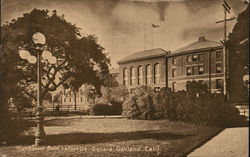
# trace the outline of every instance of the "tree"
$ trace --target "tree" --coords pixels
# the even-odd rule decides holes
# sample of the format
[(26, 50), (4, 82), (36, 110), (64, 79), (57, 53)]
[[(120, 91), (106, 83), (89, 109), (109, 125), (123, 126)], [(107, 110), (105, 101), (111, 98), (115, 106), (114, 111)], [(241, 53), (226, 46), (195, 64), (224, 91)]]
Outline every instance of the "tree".
[(229, 38), (226, 44), (228, 50), (229, 58), (229, 86), (230, 102), (248, 102), (248, 92), (247, 87), (244, 86), (243, 81), (243, 76), (249, 72), (249, 19), (250, 21), (249, 14), (249, 3), (248, 5), (244, 11), (238, 15), (237, 20), (237, 22), (234, 27), (232, 33), (229, 34), (228, 38)]
[[(36, 56), (35, 52), (33, 50), (34, 46), (31, 39), (32, 35), (36, 32), (40, 32), (44, 34), (46, 38), (46, 45), (45, 50), (49, 51), (57, 58), (57, 62), (53, 65), (46, 61), (42, 61), (42, 91), (41, 98), (43, 99), (48, 92), (56, 90), (59, 86), (67, 84), (71, 87), (75, 84), (69, 83), (76, 81), (78, 85), (86, 83), (94, 85), (99, 93), (102, 82), (96, 73), (108, 73), (108, 67), (111, 59), (107, 58), (107, 53), (104, 52), (104, 48), (97, 43), (97, 39), (94, 35), (81, 36), (79, 28), (64, 19), (64, 15), (59, 16), (55, 10), (50, 17), (48, 10), (40, 10), (34, 9), (32, 12), (23, 14), (23, 16), (13, 20), (9, 23), (4, 24), (1, 28), (2, 47), (1, 60), (2, 75), (1, 78), (1, 86), (5, 86), (7, 88), (2, 88), (1, 94), (7, 92), (1, 102), (6, 102), (5, 98), (13, 94), (12, 89), (18, 89), (27, 95), (36, 100), (34, 89), (34, 85), (37, 81), (36, 74), (36, 65), (31, 64), (19, 57), (18, 51), (23, 48), (29, 51), (31, 55)], [(10, 84), (12, 86), (6, 86)]]
[(194, 80), (190, 82), (186, 85), (187, 92), (192, 95), (196, 96), (197, 94), (201, 95), (199, 94), (203, 94), (208, 93), (208, 90), (207, 85), (201, 82), (198, 82)]

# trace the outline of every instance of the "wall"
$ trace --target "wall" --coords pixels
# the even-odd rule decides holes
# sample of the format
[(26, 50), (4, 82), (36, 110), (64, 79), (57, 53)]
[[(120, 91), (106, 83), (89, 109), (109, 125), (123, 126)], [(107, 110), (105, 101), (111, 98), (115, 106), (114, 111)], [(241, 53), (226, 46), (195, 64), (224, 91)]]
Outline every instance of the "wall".
[[(187, 81), (193, 81), (191, 80), (201, 81), (201, 80), (208, 85), (208, 88), (211, 84), (211, 91), (214, 92), (220, 91), (216, 88), (216, 79), (224, 79), (223, 70), (223, 53), (222, 48), (218, 48), (220, 49), (213, 49), (205, 51), (198, 51), (186, 54), (179, 55), (175, 55), (170, 57), (168, 57), (168, 87), (172, 88), (173, 90), (173, 82), (176, 82), (176, 91), (181, 90), (185, 90), (186, 88)], [(194, 66), (203, 66), (204, 70), (203, 74), (198, 74), (198, 73), (190, 75), (187, 75), (187, 67), (192, 67), (192, 72), (194, 72), (193, 69)], [(187, 56), (191, 56), (196, 54), (197, 55), (203, 55), (203, 59), (201, 60), (189, 62), (187, 60)], [(216, 63), (220, 62), (221, 64), (221, 72), (217, 73), (216, 70)], [(221, 56), (220, 58), (216, 58), (216, 51), (221, 51)], [(176, 69), (176, 74), (173, 78), (172, 73), (172, 68)], [(174, 57), (175, 59), (176, 57), (176, 64), (174, 65), (172, 61)], [(208, 63), (211, 61), (211, 64)]]
[[(130, 78), (130, 69), (133, 67), (135, 67), (136, 85), (132, 86), (130, 85), (130, 79), (128, 79), (128, 83), (129, 85), (126, 87), (130, 88), (134, 88), (138, 86), (138, 68), (141, 64), (142, 68), (143, 78), (143, 85), (146, 85), (146, 66), (149, 65), (151, 66), (151, 70), (152, 78), (151, 84), (148, 86), (153, 88), (156, 87), (165, 87), (166, 85), (166, 61), (165, 56), (161, 56), (163, 57), (158, 57), (146, 59), (124, 63), (120, 63), (119, 66), (119, 74), (118, 81), (120, 85), (123, 85), (123, 72), (124, 68), (127, 68), (128, 70), (128, 78)], [(159, 63), (160, 67), (160, 83), (156, 84), (154, 84), (153, 75), (154, 77), (154, 65), (156, 64)]]

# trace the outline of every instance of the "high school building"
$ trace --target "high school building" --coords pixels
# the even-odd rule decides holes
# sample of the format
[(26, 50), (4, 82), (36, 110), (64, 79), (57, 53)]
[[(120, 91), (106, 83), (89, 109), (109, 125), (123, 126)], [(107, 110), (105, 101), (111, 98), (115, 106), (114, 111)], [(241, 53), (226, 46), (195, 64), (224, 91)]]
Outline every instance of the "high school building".
[[(66, 110), (72, 111), (70, 110), (75, 110), (75, 104), (76, 106), (76, 110), (87, 110), (89, 106), (94, 104), (96, 100), (96, 92), (93, 86), (84, 84), (84, 85), (81, 86), (76, 94), (76, 95), (69, 89), (63, 91), (61, 95), (61, 102), (60, 106), (61, 110)], [(112, 89), (119, 86), (117, 79), (118, 75), (118, 69), (110, 69), (110, 70), (109, 74), (105, 75), (101, 75), (99, 76), (103, 81), (104, 79), (104, 87), (109, 87), (107, 88)]]
[(131, 91), (136, 87), (143, 85), (147, 85), (153, 89), (157, 90), (162, 87), (168, 87), (175, 91), (181, 90), (185, 90), (188, 83), (193, 80), (200, 81), (207, 84), (211, 92), (223, 92), (224, 81), (223, 66), (223, 46), (219, 42), (208, 40), (203, 36), (193, 43), (190, 44), (173, 52), (166, 51), (160, 48), (148, 50), (137, 52), (119, 61), (118, 60), (119, 68), (119, 73), (118, 82), (126, 86)]

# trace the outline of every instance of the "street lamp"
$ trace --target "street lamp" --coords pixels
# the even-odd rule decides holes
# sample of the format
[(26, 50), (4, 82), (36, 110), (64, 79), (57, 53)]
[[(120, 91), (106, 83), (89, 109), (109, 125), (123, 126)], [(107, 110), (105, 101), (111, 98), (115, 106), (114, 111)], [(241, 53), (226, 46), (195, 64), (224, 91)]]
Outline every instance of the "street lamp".
[(90, 92), (91, 92), (93, 100), (93, 105), (95, 105), (95, 93), (96, 95), (95, 91), (96, 93), (95, 88), (93, 85), (92, 88)]
[(36, 116), (37, 122), (36, 120), (37, 125), (37, 129), (35, 135), (35, 145), (38, 146), (43, 144), (43, 140), (46, 135), (45, 134), (43, 123), (44, 117), (43, 112), (44, 108), (42, 103), (41, 94), (41, 62), (42, 58), (49, 61), (50, 64), (55, 64), (56, 62), (56, 58), (48, 51), (44, 51), (46, 42), (46, 38), (45, 37), (42, 33), (38, 32), (37, 32), (33, 34), (32, 39), (35, 46), (36, 47), (32, 48), (36, 54), (36, 57), (31, 55), (30, 56), (30, 52), (24, 49), (20, 49), (19, 52), (19, 54), (22, 59), (26, 59), (29, 63), (34, 64), (38, 63), (37, 64), (37, 97)]

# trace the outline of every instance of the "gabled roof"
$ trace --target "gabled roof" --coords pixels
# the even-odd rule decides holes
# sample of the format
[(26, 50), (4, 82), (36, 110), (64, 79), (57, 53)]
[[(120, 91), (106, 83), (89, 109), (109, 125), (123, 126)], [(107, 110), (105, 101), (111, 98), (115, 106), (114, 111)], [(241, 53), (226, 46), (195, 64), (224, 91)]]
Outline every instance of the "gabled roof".
[(204, 35), (203, 37), (199, 37), (199, 40), (186, 46), (176, 50), (171, 53), (170, 55), (174, 55), (186, 53), (198, 51), (200, 51), (212, 48), (217, 48), (222, 47), (222, 44), (219, 42), (209, 40), (205, 39)]
[(146, 59), (148, 58), (155, 57), (165, 56), (168, 52), (169, 54), (169, 52), (165, 50), (160, 48), (155, 48), (157, 49), (143, 50), (145, 51), (136, 52), (128, 56), (117, 62), (119, 65), (119, 63), (123, 63), (131, 61)]

